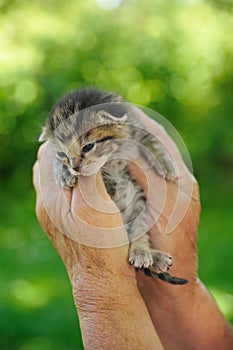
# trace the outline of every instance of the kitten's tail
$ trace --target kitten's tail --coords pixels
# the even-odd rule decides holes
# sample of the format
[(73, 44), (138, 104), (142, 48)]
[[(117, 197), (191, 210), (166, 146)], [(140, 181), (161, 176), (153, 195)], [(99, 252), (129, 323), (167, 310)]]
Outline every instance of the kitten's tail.
[(153, 271), (148, 268), (143, 268), (143, 271), (147, 276), (154, 277), (158, 278), (168, 283), (174, 284), (177, 285), (182, 285), (188, 283), (188, 280), (181, 278), (177, 278), (179, 277), (172, 276), (168, 273), (165, 272), (161, 273), (157, 273)]

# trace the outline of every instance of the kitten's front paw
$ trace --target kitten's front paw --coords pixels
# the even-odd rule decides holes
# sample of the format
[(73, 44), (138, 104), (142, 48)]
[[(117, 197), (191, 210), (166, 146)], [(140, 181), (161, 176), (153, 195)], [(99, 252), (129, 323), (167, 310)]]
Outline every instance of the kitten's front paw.
[(57, 183), (63, 187), (67, 188), (68, 187), (74, 187), (77, 181), (77, 179), (75, 175), (71, 174), (67, 167), (63, 167), (62, 172), (58, 174), (56, 174), (56, 179)]
[(151, 252), (153, 260), (153, 269), (156, 273), (167, 272), (172, 265), (172, 257), (168, 253), (157, 250), (151, 250)]
[(71, 174), (68, 167), (67, 166), (56, 159), (55, 158), (54, 169), (54, 176), (57, 184), (63, 187), (74, 187), (77, 181), (77, 179), (75, 175)]
[(74, 187), (77, 181), (77, 180), (76, 176), (73, 175), (69, 173), (70, 174), (68, 174), (64, 176), (62, 175), (61, 179), (60, 180), (60, 185), (63, 187)]
[(150, 249), (146, 249), (145, 247), (134, 247), (130, 249), (129, 258), (129, 263), (133, 265), (134, 265), (135, 268), (143, 268), (141, 267), (147, 268), (153, 265), (153, 258), (151, 254)]
[(166, 155), (166, 156), (161, 157), (155, 160), (153, 158), (153, 165), (152, 165), (157, 174), (169, 181), (174, 181), (177, 177), (178, 179), (178, 174), (175, 165), (170, 157)]
[(178, 176), (175, 166), (171, 160), (167, 160), (164, 164), (164, 176), (166, 179), (166, 180), (170, 181), (174, 181)]

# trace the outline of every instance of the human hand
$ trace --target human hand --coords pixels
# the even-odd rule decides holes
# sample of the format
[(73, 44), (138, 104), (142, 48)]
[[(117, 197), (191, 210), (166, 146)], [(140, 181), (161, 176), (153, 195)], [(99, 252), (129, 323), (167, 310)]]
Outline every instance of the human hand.
[[(37, 161), (34, 166), (34, 184), (37, 195), (36, 213), (40, 223), (46, 232), (64, 262), (71, 282), (75, 303), (77, 307), (82, 335), (85, 348), (92, 349), (154, 349), (162, 350), (163, 349), (140, 294), (137, 289), (134, 269), (127, 263), (128, 251), (128, 238), (123, 226), (121, 216), (115, 205), (110, 200), (100, 175), (80, 178), (78, 185), (71, 189), (64, 189), (56, 185), (52, 171), (53, 156), (50, 144), (47, 142), (40, 147)], [(115, 247), (110, 249), (105, 247)]]
[[(151, 241), (153, 248), (166, 251), (173, 256), (173, 266), (171, 269), (171, 274), (188, 279), (189, 283), (195, 283), (197, 280), (197, 270), (198, 266), (197, 251), (197, 234), (199, 222), (200, 208), (199, 191), (197, 181), (184, 163), (177, 147), (162, 126), (150, 119), (138, 109), (136, 109), (136, 116), (149, 132), (159, 139), (163, 145), (167, 148), (172, 158), (177, 170), (178, 178), (174, 181), (166, 181), (158, 175), (153, 168), (149, 168), (147, 163), (143, 157), (138, 154), (138, 157), (129, 163), (129, 170), (138, 183), (143, 188), (147, 198), (148, 220), (151, 226), (150, 235)], [(170, 286), (160, 282), (157, 284), (170, 290)], [(148, 277), (144, 280), (148, 281)]]
[[(166, 250), (172, 254), (174, 263), (170, 274), (189, 279), (189, 283), (184, 286), (173, 286), (158, 280), (149, 278), (138, 272), (137, 279), (141, 297), (136, 286), (134, 269), (127, 263), (128, 250), (126, 233), (123, 227), (121, 216), (107, 194), (101, 176), (83, 178), (74, 189), (63, 189), (55, 184), (51, 165), (53, 156), (48, 143), (41, 147), (38, 160), (34, 168), (34, 182), (37, 193), (37, 216), (64, 262), (69, 275), (79, 316), (84, 343), (89, 349), (106, 348), (144, 349), (163, 349), (157, 333), (166, 349), (209, 349), (214, 344), (224, 344), (224, 350), (232, 347), (231, 330), (221, 315), (212, 299), (197, 278), (197, 258), (196, 241), (200, 207), (197, 184), (185, 167), (175, 146), (160, 126), (147, 118), (144, 114), (137, 110), (138, 117), (150, 131), (161, 138), (171, 151), (179, 170), (179, 183), (166, 183), (166, 196), (160, 194), (165, 182), (147, 167), (146, 172), (150, 191), (138, 165), (145, 169), (146, 165), (141, 157), (129, 165), (130, 170), (148, 194), (149, 211), (153, 220), (159, 210), (158, 220), (152, 228), (151, 233), (153, 243), (157, 248)], [(180, 222), (180, 206), (176, 215), (170, 214), (178, 193), (182, 204), (185, 204), (185, 214)], [(168, 221), (173, 216), (172, 228), (176, 228), (169, 234), (165, 233)], [(203, 324), (213, 328), (214, 332), (208, 333)], [(98, 247), (111, 247), (112, 245), (118, 247), (113, 249), (101, 249)], [(145, 304), (150, 314), (149, 318)]]
[(199, 190), (197, 182), (183, 162), (177, 147), (162, 127), (150, 119), (140, 110), (136, 108), (135, 112), (138, 118), (148, 131), (160, 139), (164, 145), (169, 150), (178, 170), (178, 180), (173, 182), (166, 182), (164, 188), (164, 180), (155, 173), (153, 169), (149, 169), (143, 158), (139, 154), (137, 160), (129, 163), (129, 171), (144, 190), (147, 196), (148, 212), (148, 221), (155, 222), (150, 231), (152, 245), (156, 248), (170, 253), (173, 257), (173, 266), (169, 272), (174, 276), (185, 278), (189, 281), (186, 285), (178, 286), (171, 285), (154, 278), (149, 278), (141, 273), (137, 272), (138, 287), (144, 299), (154, 325), (165, 349), (180, 350), (190, 349), (195, 350), (221, 349), (230, 350), (233, 346), (233, 333), (232, 328), (223, 317), (214, 301), (198, 277), (197, 236), (200, 212)]

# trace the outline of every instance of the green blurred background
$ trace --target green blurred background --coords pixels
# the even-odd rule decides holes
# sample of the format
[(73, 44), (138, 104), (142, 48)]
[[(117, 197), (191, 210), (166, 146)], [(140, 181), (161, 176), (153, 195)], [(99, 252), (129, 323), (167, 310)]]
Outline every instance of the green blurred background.
[(130, 102), (147, 106), (161, 113), (174, 125), (185, 141), (193, 162), (194, 172), (200, 183), (202, 206), (202, 212), (199, 236), (200, 277), (211, 291), (228, 320), (233, 323), (233, 237), (232, 233), (233, 185), (233, 125), (232, 118), (233, 100), (232, 96), (233, 82), (233, 6), (231, 0), (202, 1), (192, 0), (104, 0), (34, 0), (0, 0), (0, 82), (1, 190), (0, 276), (1, 280), (0, 297), (0, 348), (6, 350), (19, 350), (82, 349), (77, 317), (67, 276), (63, 265), (37, 222), (34, 212), (35, 195), (31, 183), (31, 169), (38, 147), (37, 139), (42, 125), (55, 100), (68, 91), (84, 85), (92, 85), (119, 92)]

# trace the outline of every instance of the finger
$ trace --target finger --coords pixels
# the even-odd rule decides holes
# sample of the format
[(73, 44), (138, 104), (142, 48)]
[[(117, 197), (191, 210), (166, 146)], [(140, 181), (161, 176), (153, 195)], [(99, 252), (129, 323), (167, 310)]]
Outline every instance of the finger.
[[(162, 220), (165, 216), (165, 210), (168, 192), (167, 181), (156, 173), (153, 169), (149, 168), (147, 163), (145, 159), (139, 155), (137, 159), (134, 160), (134, 162), (131, 161), (128, 166), (130, 172), (133, 177), (145, 193), (148, 212), (151, 215), (147, 217), (149, 226), (152, 227), (158, 220)], [(171, 197), (171, 201), (168, 201), (171, 207), (172, 199)]]
[(79, 182), (79, 186), (75, 187), (72, 192), (72, 198), (71, 211), (73, 219), (79, 228), (79, 243), (80, 243), (94, 247), (99, 247), (103, 248), (110, 247), (114, 247), (128, 244), (128, 239), (122, 219), (118, 209), (109, 197), (104, 184), (101, 173), (96, 175), (85, 177), (80, 177)]
[(37, 164), (35, 170), (35, 180), (37, 195), (40, 196), (43, 207), (49, 217), (51, 222), (58, 228), (62, 230), (63, 226), (65, 226), (62, 221), (62, 217), (66, 215), (70, 211), (71, 195), (71, 189), (64, 189), (60, 186), (58, 186), (55, 180), (54, 175), (53, 167), (54, 155), (51, 147), (50, 142), (46, 142), (40, 149), (38, 153), (38, 159)]
[(147, 162), (141, 155), (135, 160), (130, 162), (128, 166), (130, 172), (139, 185), (143, 189), (147, 199), (148, 216), (147, 218), (150, 228), (156, 224), (156, 229), (162, 232), (171, 233), (177, 228), (183, 219), (187, 212), (193, 199), (194, 192), (196, 183), (191, 176), (183, 176), (174, 182), (166, 180), (156, 174), (153, 168), (148, 168)]
[[(127, 240), (125, 233), (124, 226), (119, 212), (114, 203), (110, 200), (105, 188), (101, 175), (80, 178), (79, 185), (71, 189), (65, 189), (57, 185), (54, 179), (53, 168), (53, 154), (49, 141), (40, 148), (38, 165), (36, 165), (36, 187), (46, 212), (50, 220), (57, 229), (69, 238), (85, 245), (100, 247), (113, 246), (117, 246), (122, 244), (126, 244)], [(112, 230), (110, 235), (110, 228)]]
[(36, 191), (40, 190), (39, 189), (39, 185), (40, 171), (40, 163), (41, 157), (44, 152), (45, 149), (48, 142), (46, 142), (40, 146), (37, 153), (37, 161), (34, 163), (33, 168), (33, 184)]
[(37, 159), (33, 166), (33, 175), (32, 182), (33, 180), (33, 185), (36, 191), (39, 195), (39, 189), (40, 169), (40, 162), (41, 156), (44, 151), (44, 149), (46, 146), (47, 142), (43, 144), (39, 147), (37, 154)]
[(47, 141), (42, 144), (40, 146), (37, 153), (37, 159), (40, 161), (42, 155), (44, 151), (44, 149), (46, 149), (49, 142), (50, 141)]
[(36, 214), (39, 221), (42, 221), (43, 215), (43, 207), (40, 192), (39, 187), (40, 189), (39, 182), (39, 163), (40, 162), (36, 161), (33, 167), (33, 185), (37, 193), (36, 200)]
[(43, 193), (48, 195), (45, 196), (48, 196), (54, 193), (58, 194), (60, 191), (60, 195), (65, 197), (68, 203), (72, 202), (71, 201), (71, 189), (67, 188), (68, 189), (64, 189), (56, 183), (54, 175), (53, 165), (54, 163), (54, 154), (51, 145), (49, 141), (46, 141), (40, 148), (38, 153), (38, 157), (40, 166), (40, 185), (44, 184), (43, 185)]
[(134, 107), (135, 111), (135, 114), (138, 120), (144, 125), (146, 129), (158, 139), (167, 150), (168, 152), (171, 156), (178, 170), (178, 173), (179, 177), (186, 176), (191, 176), (190, 172), (186, 166), (176, 145), (175, 143), (162, 126), (155, 121), (150, 118), (142, 111), (138, 108)]
[(36, 161), (33, 166), (33, 175), (32, 182), (33, 180), (33, 185), (36, 191), (39, 189), (39, 163), (40, 162)]
[(96, 174), (91, 176), (85, 177), (80, 177), (79, 182), (79, 186), (73, 189), (72, 197), (72, 201), (71, 208), (73, 212), (80, 212), (80, 210), (84, 208), (87, 210), (93, 210), (97, 212), (104, 213), (115, 213), (119, 212), (116, 206), (112, 201), (106, 190), (101, 173)]
[(167, 149), (171, 156), (178, 170), (178, 178), (176, 182), (166, 181), (164, 184), (164, 179), (158, 176), (153, 169), (145, 166), (145, 159), (144, 161), (140, 155), (133, 163), (129, 163), (129, 170), (133, 176), (146, 193), (148, 210), (151, 216), (150, 221), (156, 223), (156, 227), (163, 232), (173, 232), (179, 225), (188, 211), (191, 201), (199, 202), (199, 193), (197, 184), (195, 179), (184, 163), (177, 147), (173, 141), (162, 126), (148, 117), (139, 109), (135, 107), (135, 112), (137, 117), (144, 126), (154, 135), (158, 138)]

